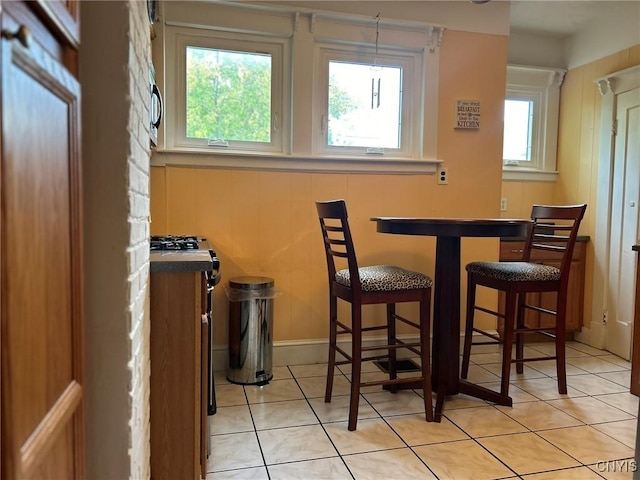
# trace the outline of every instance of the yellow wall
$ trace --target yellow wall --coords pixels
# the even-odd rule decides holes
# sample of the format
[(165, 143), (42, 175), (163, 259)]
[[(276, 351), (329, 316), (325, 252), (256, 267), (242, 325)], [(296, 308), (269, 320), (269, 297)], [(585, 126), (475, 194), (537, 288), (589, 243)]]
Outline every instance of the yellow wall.
[[(239, 275), (265, 275), (274, 278), (280, 294), (275, 300), (274, 341), (289, 341), (326, 338), (328, 330), (328, 302), (326, 266), (314, 201), (346, 198), (360, 264), (393, 263), (433, 275), (435, 240), (429, 237), (407, 237), (378, 234), (370, 217), (387, 215), (410, 216), (498, 217), (501, 185), (502, 120), (506, 75), (507, 37), (446, 31), (441, 47), (438, 155), (449, 169), (449, 186), (437, 185), (435, 175), (330, 174), (173, 167), (153, 167), (151, 173), (151, 234), (196, 234), (206, 236), (220, 256), (224, 280)], [(455, 99), (479, 100), (481, 104), (481, 128), (476, 131), (453, 130)], [(463, 239), (462, 261), (497, 258), (498, 242), (494, 239)], [(227, 299), (223, 288), (215, 290), (216, 344), (226, 344)]]
[[(580, 230), (581, 235), (589, 235), (593, 241), (594, 233), (597, 196), (598, 156), (599, 150), (601, 97), (594, 79), (640, 64), (640, 44), (583, 66), (568, 71), (561, 89), (557, 166), (559, 174), (557, 183), (517, 182), (503, 182), (502, 187), (502, 196), (508, 198), (508, 211), (502, 213), (502, 217), (527, 217), (533, 203), (550, 203), (563, 204), (588, 203), (588, 208)], [(591, 242), (587, 245), (587, 255), (585, 289), (584, 321), (587, 325), (591, 316), (591, 304), (593, 288), (593, 262), (594, 248)]]

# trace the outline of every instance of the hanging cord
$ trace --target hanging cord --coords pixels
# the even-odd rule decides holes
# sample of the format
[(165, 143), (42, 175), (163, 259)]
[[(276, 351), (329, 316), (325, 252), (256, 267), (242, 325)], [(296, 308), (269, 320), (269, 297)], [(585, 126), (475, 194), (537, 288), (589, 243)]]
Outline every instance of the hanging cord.
[(373, 63), (371, 68), (374, 70), (378, 70), (382, 67), (378, 58), (379, 35), (379, 33), (380, 13), (378, 12), (375, 18), (376, 18), (376, 27), (375, 50), (375, 54)]
[[(378, 76), (377, 83), (377, 92), (375, 86), (375, 78), (372, 77), (371, 82), (371, 109), (378, 108), (380, 107), (380, 94), (381, 80)], [(376, 17), (376, 30), (375, 49), (375, 53), (374, 60), (370, 68), (373, 71), (378, 71), (382, 69), (382, 66), (378, 58), (379, 27), (380, 17), (379, 11)]]

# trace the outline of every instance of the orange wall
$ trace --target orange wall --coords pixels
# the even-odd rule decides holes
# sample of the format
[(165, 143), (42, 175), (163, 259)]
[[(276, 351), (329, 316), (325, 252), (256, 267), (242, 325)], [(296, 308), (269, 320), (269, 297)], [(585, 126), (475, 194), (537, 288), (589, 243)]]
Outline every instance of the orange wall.
[[(389, 215), (412, 216), (497, 217), (499, 213), (501, 185), (502, 120), (506, 75), (507, 37), (446, 31), (441, 48), (438, 147), (438, 155), (449, 169), (449, 185), (437, 185), (435, 175), (332, 174), (173, 167), (152, 167), (151, 172), (151, 234), (196, 234), (206, 236), (220, 255), (224, 281), (238, 275), (265, 275), (274, 278), (280, 294), (275, 300), (274, 341), (290, 341), (327, 338), (328, 301), (326, 267), (314, 201), (346, 198), (360, 264), (393, 263), (433, 275), (435, 240), (429, 237), (408, 237), (378, 234), (369, 217)], [(454, 107), (456, 99), (479, 100), (481, 104), (481, 128), (476, 131), (454, 130)], [(462, 261), (497, 258), (498, 242), (494, 239), (463, 239)], [(215, 290), (215, 336), (217, 344), (226, 344), (227, 299), (223, 287)]]
[[(503, 182), (502, 187), (502, 195), (508, 198), (508, 211), (501, 213), (503, 217), (525, 217), (529, 215), (532, 203), (553, 203), (562, 204), (587, 203), (588, 208), (580, 230), (581, 235), (589, 235), (593, 241), (594, 235), (597, 194), (598, 159), (600, 132), (600, 113), (601, 97), (594, 79), (640, 64), (640, 44), (602, 59), (568, 71), (561, 89), (557, 166), (559, 174), (557, 183), (519, 182)], [(586, 265), (584, 318), (587, 325), (591, 316), (593, 285), (593, 268), (594, 248), (591, 242), (587, 246), (587, 261)]]

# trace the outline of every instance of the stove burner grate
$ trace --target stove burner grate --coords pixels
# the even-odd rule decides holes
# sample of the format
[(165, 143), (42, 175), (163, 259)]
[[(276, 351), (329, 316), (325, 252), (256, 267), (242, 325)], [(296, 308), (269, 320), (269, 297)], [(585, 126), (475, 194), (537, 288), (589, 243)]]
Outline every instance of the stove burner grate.
[(169, 235), (165, 236), (152, 236), (150, 240), (150, 250), (195, 250), (199, 249), (199, 240), (197, 236), (187, 235), (182, 236)]

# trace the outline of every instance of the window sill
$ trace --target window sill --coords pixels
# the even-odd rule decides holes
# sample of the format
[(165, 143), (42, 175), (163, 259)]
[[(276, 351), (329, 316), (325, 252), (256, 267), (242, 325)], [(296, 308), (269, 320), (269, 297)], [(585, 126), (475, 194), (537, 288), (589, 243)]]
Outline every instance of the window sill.
[(191, 149), (174, 149), (170, 150), (154, 150), (151, 160), (151, 166), (180, 166), (222, 168), (305, 172), (340, 173), (387, 174), (435, 174), (437, 167), (443, 160), (410, 159), (379, 156), (364, 158), (360, 156), (323, 156), (291, 155), (268, 153), (258, 153), (213, 152)]
[(513, 167), (503, 167), (503, 173), (502, 180), (506, 182), (511, 181), (538, 182), (553, 182), (557, 181), (558, 173), (557, 171), (544, 171), (532, 169), (528, 169), (519, 167), (515, 168)]

